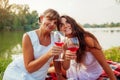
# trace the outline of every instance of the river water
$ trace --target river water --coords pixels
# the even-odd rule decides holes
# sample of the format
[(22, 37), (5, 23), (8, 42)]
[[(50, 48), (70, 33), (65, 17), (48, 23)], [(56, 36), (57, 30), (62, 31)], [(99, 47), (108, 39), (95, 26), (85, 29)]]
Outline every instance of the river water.
[(86, 30), (94, 34), (97, 38), (99, 42), (104, 50), (107, 49), (108, 49), (112, 47), (120, 46), (120, 28), (107, 28), (109, 29), (105, 28), (86, 28)]

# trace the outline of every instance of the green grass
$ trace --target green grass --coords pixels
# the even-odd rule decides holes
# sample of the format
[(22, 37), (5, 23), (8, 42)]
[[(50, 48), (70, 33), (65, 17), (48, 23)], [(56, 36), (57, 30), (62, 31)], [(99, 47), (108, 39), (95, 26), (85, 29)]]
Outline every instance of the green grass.
[(104, 51), (104, 53), (107, 59), (110, 60), (117, 62), (119, 62), (120, 64), (120, 46), (118, 47), (113, 47), (109, 49)]
[(0, 80), (2, 80), (3, 75), (5, 70), (8, 65), (12, 60), (13, 59), (7, 58), (9, 59), (0, 58)]

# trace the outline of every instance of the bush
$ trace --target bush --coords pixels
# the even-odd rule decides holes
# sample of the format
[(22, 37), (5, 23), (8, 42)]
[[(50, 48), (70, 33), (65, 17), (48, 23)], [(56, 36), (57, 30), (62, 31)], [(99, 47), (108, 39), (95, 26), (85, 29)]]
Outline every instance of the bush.
[(111, 60), (116, 62), (120, 62), (120, 46), (118, 47), (113, 47), (107, 50), (104, 50), (105, 55), (108, 60)]

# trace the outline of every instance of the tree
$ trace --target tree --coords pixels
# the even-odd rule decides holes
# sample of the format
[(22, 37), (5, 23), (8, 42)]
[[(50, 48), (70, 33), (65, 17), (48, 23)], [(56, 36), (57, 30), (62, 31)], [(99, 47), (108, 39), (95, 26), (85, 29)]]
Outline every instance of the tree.
[(4, 30), (2, 29), (10, 27), (11, 23), (9, 22), (11, 22), (11, 18), (12, 18), (10, 14), (10, 10), (12, 6), (13, 5), (9, 5), (9, 0), (0, 0), (0, 30)]

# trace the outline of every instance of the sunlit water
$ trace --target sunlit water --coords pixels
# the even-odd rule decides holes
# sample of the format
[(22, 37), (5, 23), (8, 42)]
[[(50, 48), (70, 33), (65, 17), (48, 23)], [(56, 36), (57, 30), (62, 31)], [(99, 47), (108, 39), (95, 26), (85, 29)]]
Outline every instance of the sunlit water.
[(87, 28), (86, 30), (94, 34), (97, 38), (99, 42), (104, 50), (109, 48), (114, 47), (120, 46), (120, 28), (116, 28), (112, 29), (110, 28), (106, 29), (102, 28)]

